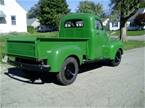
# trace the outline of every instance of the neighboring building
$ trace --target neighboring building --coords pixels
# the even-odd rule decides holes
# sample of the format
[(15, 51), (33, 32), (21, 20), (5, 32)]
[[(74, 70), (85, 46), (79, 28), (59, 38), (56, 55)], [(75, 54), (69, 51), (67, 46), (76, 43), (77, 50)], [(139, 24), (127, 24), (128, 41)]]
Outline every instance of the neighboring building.
[(27, 28), (26, 15), (26, 11), (18, 4), (16, 0), (0, 0), (0, 33), (4, 33), (17, 32), (27, 32)]
[(32, 19), (27, 19), (27, 26), (31, 26), (35, 28), (38, 32), (49, 32), (54, 31), (54, 28), (50, 26), (45, 25), (41, 25), (38, 19), (36, 18), (30, 18)]
[(108, 22), (110, 19), (108, 18), (104, 18), (106, 19), (102, 19), (102, 22), (103, 26), (107, 26)]
[(109, 30), (113, 31), (121, 29), (120, 28), (120, 22), (118, 21), (109, 21)]
[[(140, 8), (135, 15), (130, 18), (127, 22), (127, 26), (128, 30), (137, 30), (141, 28), (138, 26), (136, 26), (133, 24), (134, 20), (138, 14), (144, 14), (145, 12), (145, 8)], [(120, 22), (119, 21), (115, 21), (107, 20), (108, 22), (109, 23), (105, 22), (106, 26), (108, 26), (109, 30), (113, 31), (114, 30), (119, 30), (120, 28)], [(145, 29), (145, 26), (142, 28)], [(119, 20), (119, 19), (118, 18), (118, 20)]]
[(35, 28), (35, 29), (41, 26), (40, 25), (40, 24), (38, 19), (36, 18), (30, 18), (32, 19), (27, 19), (27, 26), (31, 26)]
[[(135, 26), (133, 23), (135, 18), (136, 18), (136, 16), (140, 14), (144, 14), (145, 12), (145, 8), (140, 8), (136, 14), (129, 19), (127, 23), (128, 27), (128, 30), (136, 30), (141, 28), (139, 26)], [(145, 26), (142, 28), (145, 29)]]
[(108, 30), (112, 30), (111, 31), (115, 30), (119, 30), (120, 26), (120, 22), (118, 21), (110, 21), (110, 19), (108, 18), (104, 19), (103, 19), (102, 23), (104, 27)]

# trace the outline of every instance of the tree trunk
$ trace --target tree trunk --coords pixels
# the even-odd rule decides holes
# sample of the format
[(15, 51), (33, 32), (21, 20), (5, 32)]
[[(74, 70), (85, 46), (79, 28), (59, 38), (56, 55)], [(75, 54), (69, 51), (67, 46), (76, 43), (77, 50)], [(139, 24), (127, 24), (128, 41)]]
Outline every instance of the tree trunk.
[(124, 23), (120, 29), (120, 39), (123, 41), (127, 41), (127, 23)]
[(123, 10), (124, 0), (121, 0), (121, 5), (120, 18), (120, 37), (119, 35), (120, 40), (125, 41), (127, 41), (127, 21), (128, 20), (124, 19), (124, 14)]

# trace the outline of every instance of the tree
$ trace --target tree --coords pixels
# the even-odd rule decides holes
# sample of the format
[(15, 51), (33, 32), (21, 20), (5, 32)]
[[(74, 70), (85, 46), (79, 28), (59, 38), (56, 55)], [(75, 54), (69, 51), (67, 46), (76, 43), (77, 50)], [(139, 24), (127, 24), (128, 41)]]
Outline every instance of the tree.
[(38, 10), (39, 6), (40, 5), (36, 4), (28, 11), (27, 16), (29, 18), (36, 18), (38, 14), (37, 8)]
[(91, 13), (99, 16), (102, 16), (104, 13), (102, 4), (99, 3), (95, 4), (95, 3), (91, 1), (86, 0), (84, 1), (80, 1), (77, 12), (87, 13)]
[(140, 8), (145, 8), (145, 0), (143, 3), (143, 0), (142, 1), (140, 5)]
[(119, 11), (118, 10), (114, 10), (109, 16), (109, 19), (112, 21), (119, 21), (120, 19), (119, 14), (118, 16)]
[(58, 30), (59, 26), (58, 26), (60, 21), (60, 17), (61, 17), (66, 14), (70, 11), (68, 8), (68, 6), (66, 2), (66, 0), (39, 0), (38, 4), (33, 7), (29, 12), (30, 13), (31, 13), (29, 16), (37, 17), (39, 20), (41, 24), (41, 25), (50, 26), (48, 27), (53, 27), (54, 30)]
[(136, 14), (136, 13), (138, 10), (140, 6), (140, 4), (144, 1), (138, 0), (111, 0), (111, 3), (113, 11), (117, 11), (116, 10), (120, 11), (120, 15), (119, 13), (120, 17), (120, 39), (124, 41), (127, 41), (127, 37), (126, 33), (127, 29), (125, 28), (127, 28), (127, 24), (126, 24), (129, 18)]

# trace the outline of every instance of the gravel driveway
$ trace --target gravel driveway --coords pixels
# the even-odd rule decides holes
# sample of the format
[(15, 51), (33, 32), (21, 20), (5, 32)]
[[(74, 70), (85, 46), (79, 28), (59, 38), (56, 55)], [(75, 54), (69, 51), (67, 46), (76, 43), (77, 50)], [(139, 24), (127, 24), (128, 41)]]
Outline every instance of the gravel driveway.
[[(121, 64), (117, 67), (111, 67), (105, 66), (101, 67), (96, 65), (94, 70), (94, 66), (88, 66), (91, 69), (87, 69), (87, 66), (84, 67), (82, 72), (78, 75), (77, 79), (72, 85), (68, 86), (61, 86), (56, 84), (51, 80), (43, 84), (42, 85), (41, 80), (37, 80), (34, 84), (30, 83), (23, 71), (14, 68), (8, 65), (1, 64), (0, 78), (1, 82), (0, 94), (1, 98), (0, 97), (1, 108), (74, 108), (72, 107), (83, 108), (143, 108), (145, 101), (144, 92), (145, 81), (144, 83), (145, 61), (145, 54), (144, 52), (145, 48), (137, 48), (139, 49), (128, 50), (123, 56)], [(9, 71), (7, 70), (9, 66)]]

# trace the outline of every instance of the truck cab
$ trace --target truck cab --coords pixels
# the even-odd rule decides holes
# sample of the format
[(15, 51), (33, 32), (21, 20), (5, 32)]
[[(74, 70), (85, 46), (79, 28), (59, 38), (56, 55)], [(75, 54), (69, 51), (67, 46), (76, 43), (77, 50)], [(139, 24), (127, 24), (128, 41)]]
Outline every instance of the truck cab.
[(9, 38), (7, 41), (7, 56), (12, 57), (16, 58), (13, 61), (9, 60), (11, 64), (30, 70), (32, 70), (37, 69), (35, 70), (57, 73), (56, 77), (59, 82), (64, 85), (72, 84), (75, 80), (79, 71), (79, 67), (83, 64), (92, 61), (108, 60), (111, 66), (117, 66), (119, 65), (121, 60), (121, 56), (123, 53), (123, 45), (121, 41), (116, 39), (111, 39), (110, 37), (104, 29), (102, 25), (102, 23), (99, 17), (91, 14), (83, 13), (72, 13), (74, 14), (69, 14), (65, 16), (61, 19), (60, 26), (59, 36), (54, 38), (50, 37), (35, 37), (33, 36), (25, 37)]
[[(60, 28), (59, 37), (76, 38), (74, 39), (81, 38), (88, 39), (87, 49), (86, 56), (89, 60), (98, 59), (109, 58), (110, 48), (109, 48), (112, 44), (113, 41), (107, 33), (105, 29), (103, 27), (101, 20), (98, 16), (90, 14), (84, 13), (73, 13), (75, 14), (70, 14), (63, 17), (61, 21)], [(121, 41), (115, 40), (115, 42), (121, 44), (119, 45), (122, 45)], [(114, 42), (113, 44), (115, 44)]]

